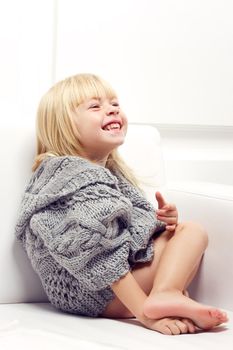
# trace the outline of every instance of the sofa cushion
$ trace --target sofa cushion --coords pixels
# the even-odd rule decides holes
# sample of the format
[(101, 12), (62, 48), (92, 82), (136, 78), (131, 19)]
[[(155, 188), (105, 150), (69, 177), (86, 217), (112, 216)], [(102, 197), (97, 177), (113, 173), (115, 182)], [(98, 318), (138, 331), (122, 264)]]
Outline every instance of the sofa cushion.
[[(55, 309), (49, 304), (13, 304), (11, 305), (0, 305), (0, 348), (6, 350), (39, 350), (43, 349), (48, 350), (74, 350), (78, 349), (87, 350), (112, 349), (139, 350), (168, 350), (172, 349), (187, 350), (201, 349), (210, 350), (219, 350), (220, 347), (225, 350), (232, 350), (233, 334), (233, 325), (232, 321), (225, 325), (216, 328), (211, 331), (194, 334), (186, 334), (178, 336), (166, 336), (157, 332), (152, 331), (140, 326), (136, 319), (115, 320), (96, 318), (91, 318), (65, 314)], [(228, 314), (232, 320), (233, 313)]]

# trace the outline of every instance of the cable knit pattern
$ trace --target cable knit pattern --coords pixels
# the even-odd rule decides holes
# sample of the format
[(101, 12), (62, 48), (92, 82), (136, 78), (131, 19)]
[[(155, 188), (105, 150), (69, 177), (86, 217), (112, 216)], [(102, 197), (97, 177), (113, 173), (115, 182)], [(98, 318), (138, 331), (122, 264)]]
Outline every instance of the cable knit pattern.
[(131, 270), (136, 262), (146, 262), (151, 260), (153, 256), (152, 235), (165, 231), (164, 224), (156, 220), (153, 206), (118, 172), (113, 174), (107, 169), (81, 158), (80, 157), (50, 157), (43, 161), (37, 171), (33, 174), (23, 197), (16, 228), (16, 236), (22, 242), (34, 269), (41, 279), (45, 291), (51, 303), (60, 309), (69, 312), (94, 317), (100, 315), (114, 296), (110, 286), (121, 277)]

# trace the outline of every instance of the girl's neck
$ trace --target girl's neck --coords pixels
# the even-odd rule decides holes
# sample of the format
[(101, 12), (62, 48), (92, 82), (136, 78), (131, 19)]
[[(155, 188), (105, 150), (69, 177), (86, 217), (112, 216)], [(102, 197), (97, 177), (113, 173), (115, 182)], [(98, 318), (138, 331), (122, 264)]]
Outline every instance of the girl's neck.
[(101, 158), (87, 157), (88, 156), (84, 157), (91, 162), (92, 162), (103, 167), (105, 167), (107, 162), (108, 157)]
[(95, 163), (101, 166), (105, 167), (106, 165), (107, 159), (100, 159), (102, 160), (95, 161)]

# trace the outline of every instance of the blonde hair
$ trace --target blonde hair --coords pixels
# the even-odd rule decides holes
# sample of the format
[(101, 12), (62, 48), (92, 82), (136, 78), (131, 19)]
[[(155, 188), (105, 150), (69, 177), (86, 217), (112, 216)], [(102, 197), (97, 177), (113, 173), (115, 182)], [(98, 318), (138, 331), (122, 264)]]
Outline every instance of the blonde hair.
[[(87, 99), (98, 98), (105, 96), (110, 99), (116, 97), (116, 93), (108, 83), (96, 75), (90, 74), (79, 74), (70, 77), (55, 84), (42, 98), (39, 104), (36, 123), (37, 149), (35, 158), (32, 170), (35, 171), (43, 160), (49, 156), (78, 156), (85, 157), (85, 150), (82, 149), (78, 139), (78, 131), (73, 120), (74, 111), (80, 103)], [(110, 153), (105, 166), (111, 171), (118, 170), (134, 185), (138, 186), (137, 181), (130, 168), (125, 163), (116, 150)]]

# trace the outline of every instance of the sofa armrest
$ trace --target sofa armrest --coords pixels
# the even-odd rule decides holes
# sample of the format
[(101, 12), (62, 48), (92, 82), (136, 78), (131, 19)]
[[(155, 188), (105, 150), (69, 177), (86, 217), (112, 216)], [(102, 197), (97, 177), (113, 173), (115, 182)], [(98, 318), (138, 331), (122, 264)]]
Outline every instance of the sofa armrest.
[(209, 245), (203, 259), (199, 272), (190, 287), (190, 292), (193, 298), (207, 304), (215, 305), (226, 309), (233, 310), (232, 287), (233, 289), (233, 256), (232, 252), (233, 244), (233, 224), (232, 220), (233, 214), (233, 186), (221, 185), (209, 183), (199, 183), (177, 183), (169, 184), (164, 192), (166, 192), (166, 198), (177, 205), (180, 221), (185, 221), (190, 220), (198, 222), (204, 226), (209, 235)]

